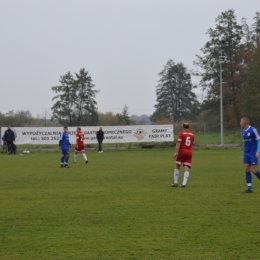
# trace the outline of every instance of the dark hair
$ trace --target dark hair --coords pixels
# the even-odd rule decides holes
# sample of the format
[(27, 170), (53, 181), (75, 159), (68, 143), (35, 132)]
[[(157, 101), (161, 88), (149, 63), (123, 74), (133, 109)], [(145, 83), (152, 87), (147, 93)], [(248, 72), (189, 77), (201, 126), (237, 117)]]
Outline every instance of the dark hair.
[(64, 130), (66, 128), (67, 129), (69, 127), (65, 126), (64, 125)]
[(80, 131), (81, 131), (81, 128), (79, 127), (76, 128)]
[(189, 129), (189, 123), (183, 123), (183, 128), (185, 129)]

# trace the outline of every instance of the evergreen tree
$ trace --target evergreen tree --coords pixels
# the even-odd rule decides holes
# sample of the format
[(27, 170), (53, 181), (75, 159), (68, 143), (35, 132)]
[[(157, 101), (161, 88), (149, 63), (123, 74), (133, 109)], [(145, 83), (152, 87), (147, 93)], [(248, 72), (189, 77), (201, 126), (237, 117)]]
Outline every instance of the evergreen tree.
[(259, 101), (260, 99), (260, 90), (259, 92), (260, 86), (260, 42), (257, 47), (254, 51), (248, 64), (246, 71), (246, 80), (242, 90), (243, 97), (242, 101), (243, 115), (244, 115), (250, 118), (252, 124), (258, 124), (260, 120), (260, 113), (259, 115), (260, 105)]
[(220, 79), (220, 68), (218, 60), (220, 56), (226, 56), (226, 61), (222, 66), (222, 77), (224, 82), (223, 87), (223, 109), (226, 123), (232, 118), (232, 124), (239, 125), (241, 113), (239, 104), (241, 95), (242, 81), (235, 75), (239, 74), (239, 69), (236, 65), (240, 63), (238, 52), (243, 47), (241, 42), (243, 35), (243, 27), (237, 23), (234, 10), (230, 10), (221, 13), (215, 20), (216, 24), (215, 29), (208, 29), (207, 34), (209, 35), (210, 39), (201, 50), (204, 56), (197, 55), (197, 60), (193, 63), (197, 66), (201, 68), (201, 71), (197, 71), (195, 75), (201, 76), (200, 84), (204, 90), (207, 90), (207, 97), (203, 104), (203, 109), (209, 109), (214, 113), (219, 113)]
[(254, 18), (255, 22), (252, 26), (252, 38), (256, 46), (257, 46), (260, 41), (260, 12), (256, 12), (256, 16)]
[(52, 120), (56, 120), (60, 122), (60, 123), (64, 125), (73, 126), (74, 124), (74, 118), (73, 109), (75, 100), (75, 96), (74, 79), (71, 73), (69, 71), (67, 74), (63, 75), (60, 77), (60, 81), (61, 85), (57, 86), (53, 86), (51, 89), (56, 93), (60, 93), (59, 94), (53, 97), (51, 101), (57, 100), (55, 104), (51, 108), (53, 112), (52, 116)]
[(190, 118), (192, 105), (196, 102), (196, 95), (192, 91), (191, 77), (187, 70), (181, 62), (176, 64), (173, 60), (169, 60), (162, 71), (158, 74), (160, 77), (159, 83), (156, 87), (157, 102), (159, 102), (153, 107), (157, 108), (151, 117), (151, 121), (155, 122), (164, 118), (176, 122), (181, 120)]
[(253, 49), (254, 49), (255, 46), (253, 40), (253, 31), (247, 23), (246, 19), (244, 18), (242, 18), (241, 23), (242, 21), (243, 38), (242, 37), (243, 47), (240, 49), (244, 51), (249, 51)]
[(52, 110), (53, 111), (52, 120), (56, 120), (62, 124), (71, 126), (82, 125), (98, 125), (98, 116), (96, 107), (97, 103), (94, 98), (98, 91), (94, 89), (95, 85), (93, 84), (92, 79), (88, 72), (83, 68), (82, 68), (78, 74), (76, 72), (76, 80), (70, 72), (60, 77), (60, 81), (61, 85), (52, 87), (52, 89), (55, 93), (59, 93), (51, 100), (57, 100), (55, 104), (53, 105)]
[(127, 105), (125, 105), (123, 109), (121, 114), (117, 113), (116, 115), (118, 118), (119, 125), (130, 125), (132, 122), (131, 118), (130, 118)]
[(76, 79), (74, 83), (75, 87), (76, 95), (76, 100), (74, 109), (76, 117), (77, 125), (98, 125), (98, 116), (97, 109), (96, 107), (97, 103), (94, 98), (95, 98), (96, 94), (98, 91), (94, 89), (95, 85), (93, 84), (92, 79), (88, 72), (83, 67), (78, 74), (76, 72)]

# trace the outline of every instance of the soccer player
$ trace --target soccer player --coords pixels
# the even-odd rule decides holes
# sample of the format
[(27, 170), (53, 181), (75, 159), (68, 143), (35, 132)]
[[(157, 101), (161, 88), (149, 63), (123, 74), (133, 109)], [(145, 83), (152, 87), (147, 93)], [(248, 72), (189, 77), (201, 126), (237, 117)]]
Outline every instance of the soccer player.
[(189, 177), (189, 169), (191, 168), (192, 158), (192, 147), (194, 143), (194, 137), (193, 133), (189, 131), (189, 124), (184, 122), (183, 127), (183, 131), (179, 133), (178, 138), (176, 145), (176, 149), (174, 154), (173, 156), (176, 160), (175, 168), (174, 173), (174, 182), (171, 187), (178, 187), (179, 170), (181, 165), (183, 164), (184, 168), (184, 172), (183, 181), (180, 187), (184, 188), (185, 187)]
[(86, 163), (88, 163), (88, 161), (87, 157), (85, 153), (84, 142), (84, 136), (83, 132), (82, 132), (80, 127), (79, 126), (76, 130), (76, 144), (74, 158), (74, 163), (77, 163), (77, 154), (80, 153), (81, 153)]
[(68, 128), (67, 126), (64, 126), (63, 130), (65, 131), (60, 134), (59, 148), (60, 148), (62, 152), (62, 156), (60, 162), (60, 167), (63, 168), (70, 168), (68, 164), (69, 158), (69, 149), (71, 146), (69, 139)]
[(247, 117), (243, 117), (241, 120), (240, 124), (243, 129), (242, 130), (242, 134), (244, 142), (244, 155), (243, 159), (245, 174), (246, 174), (247, 190), (245, 190), (245, 193), (251, 193), (253, 192), (252, 187), (252, 181), (251, 170), (260, 180), (260, 173), (257, 169), (258, 161), (260, 150), (260, 137), (257, 131), (254, 127), (250, 125), (250, 121)]

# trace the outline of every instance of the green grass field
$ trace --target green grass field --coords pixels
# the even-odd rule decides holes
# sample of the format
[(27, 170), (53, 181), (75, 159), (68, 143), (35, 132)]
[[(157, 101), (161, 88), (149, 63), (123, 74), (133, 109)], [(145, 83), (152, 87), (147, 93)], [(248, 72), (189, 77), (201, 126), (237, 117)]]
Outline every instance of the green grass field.
[[(200, 149), (194, 151), (193, 166), (190, 172), (190, 177), (186, 188), (172, 188), (174, 162), (172, 158), (173, 150), (146, 150), (106, 151), (102, 154), (88, 150), (89, 164), (85, 164), (80, 155), (77, 164), (70, 163), (71, 169), (59, 169), (60, 152), (42, 152), (16, 156), (12, 155), (0, 154), (1, 173), (0, 174), (0, 260), (36, 260), (133, 259), (174, 259), (229, 260), (233, 259), (254, 260), (260, 259), (259, 245), (260, 241), (259, 209), (260, 197), (260, 181), (253, 175), (253, 194), (241, 194), (246, 188), (242, 162), (242, 149)], [(182, 182), (183, 170), (180, 176)]]

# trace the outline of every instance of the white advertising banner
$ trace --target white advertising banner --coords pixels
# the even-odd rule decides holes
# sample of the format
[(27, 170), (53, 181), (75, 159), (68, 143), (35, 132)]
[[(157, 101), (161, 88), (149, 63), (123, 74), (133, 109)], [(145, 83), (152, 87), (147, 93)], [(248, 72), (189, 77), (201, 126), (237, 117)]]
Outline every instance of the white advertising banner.
[[(140, 142), (166, 142), (174, 140), (173, 129), (173, 125), (132, 125), (128, 126), (106, 126), (102, 127), (104, 134), (104, 138), (103, 143), (117, 143)], [(12, 127), (16, 137), (15, 144), (59, 144), (59, 134), (63, 131), (63, 127)], [(97, 143), (96, 134), (99, 129), (99, 127), (82, 126), (81, 129), (84, 134), (84, 144), (90, 144)], [(71, 144), (75, 144), (76, 127), (69, 127), (69, 131), (70, 139)], [(1, 127), (2, 136), (7, 128), (5, 127)]]

